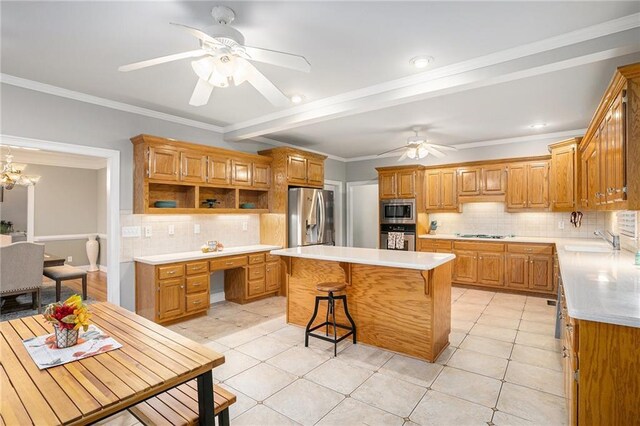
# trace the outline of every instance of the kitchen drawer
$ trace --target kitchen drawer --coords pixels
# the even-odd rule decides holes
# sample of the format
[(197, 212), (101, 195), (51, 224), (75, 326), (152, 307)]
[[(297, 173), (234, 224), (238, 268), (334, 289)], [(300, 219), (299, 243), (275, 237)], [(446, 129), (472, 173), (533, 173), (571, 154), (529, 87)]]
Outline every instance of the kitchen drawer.
[(173, 278), (180, 277), (184, 275), (184, 264), (176, 264), (178, 265), (162, 266), (157, 267), (157, 278), (162, 280), (163, 279)]
[(508, 252), (512, 253), (533, 254), (544, 254), (553, 255), (553, 246), (545, 244), (508, 244), (507, 248)]
[(236, 256), (232, 257), (227, 257), (219, 259), (211, 260), (209, 263), (211, 271), (218, 270), (232, 269), (235, 268), (245, 266), (247, 265), (247, 256)]
[(202, 261), (200, 262), (191, 262), (186, 264), (186, 275), (193, 275), (197, 274), (208, 273), (208, 262), (206, 261)]
[(260, 264), (262, 265), (250, 266), (248, 269), (248, 280), (252, 280), (263, 279), (265, 276), (265, 268), (264, 264)]
[(264, 277), (263, 279), (252, 281), (247, 281), (247, 289), (248, 297), (253, 297), (261, 295), (265, 293), (265, 282)]
[(453, 249), (458, 250), (474, 251), (487, 252), (504, 252), (504, 244), (500, 243), (482, 242), (458, 241), (453, 242)]
[(198, 293), (204, 291), (206, 291), (209, 287), (209, 275), (204, 273), (203, 275), (191, 276), (186, 276), (186, 294)]
[(265, 257), (264, 253), (260, 253), (258, 254), (253, 254), (248, 256), (248, 264), (251, 265), (264, 263), (265, 259)]
[(210, 302), (209, 291), (193, 294), (187, 294), (186, 299), (186, 312), (188, 313), (208, 309)]
[(279, 262), (280, 260), (280, 256), (274, 255), (267, 253), (266, 254), (266, 262)]
[(446, 240), (420, 239), (420, 251), (441, 250), (452, 250), (452, 241)]

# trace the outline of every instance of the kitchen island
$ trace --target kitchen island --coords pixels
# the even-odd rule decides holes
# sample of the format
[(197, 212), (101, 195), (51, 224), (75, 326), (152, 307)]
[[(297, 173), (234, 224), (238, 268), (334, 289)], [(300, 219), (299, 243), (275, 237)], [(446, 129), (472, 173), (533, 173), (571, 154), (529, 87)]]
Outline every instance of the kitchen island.
[[(270, 254), (281, 256), (286, 269), (287, 301), (287, 323), (306, 326), (313, 313), (314, 299), (318, 292), (315, 285), (321, 282), (345, 282), (349, 310), (356, 324), (358, 342), (371, 345), (433, 362), (449, 344), (451, 316), (451, 262), (456, 255), (444, 253), (411, 252), (328, 246), (310, 246), (275, 250)], [(343, 324), (346, 320), (343, 316), (341, 307), (337, 305), (337, 320)], [(325, 322), (322, 310), (314, 325)]]

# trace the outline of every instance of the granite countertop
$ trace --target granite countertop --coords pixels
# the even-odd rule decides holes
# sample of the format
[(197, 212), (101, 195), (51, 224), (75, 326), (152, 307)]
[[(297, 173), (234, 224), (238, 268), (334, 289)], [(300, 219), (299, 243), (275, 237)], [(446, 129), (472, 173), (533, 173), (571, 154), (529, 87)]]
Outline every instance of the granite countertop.
[(387, 250), (333, 246), (327, 246), (319, 245), (276, 250), (270, 253), (274, 255), (341, 262), (399, 268), (421, 270), (430, 270), (454, 259), (456, 255), (444, 253), (431, 253)]
[(258, 252), (269, 251), (281, 248), (280, 246), (270, 245), (255, 245), (234, 247), (226, 248), (222, 251), (205, 253), (198, 251), (182, 252), (166, 254), (134, 257), (134, 261), (152, 265), (158, 265), (170, 263), (194, 260), (204, 260), (232, 255), (246, 254)]
[(610, 249), (610, 245), (599, 239), (577, 239), (546, 237), (512, 237), (496, 240), (490, 239), (464, 238), (450, 234), (420, 235), (419, 238), (445, 239), (465, 241), (469, 240), (491, 242), (542, 243), (555, 244), (569, 315), (576, 319), (600, 322), (635, 327), (640, 327), (640, 267), (634, 265), (635, 254), (627, 250), (598, 252), (576, 251), (567, 250), (566, 246), (577, 246), (593, 248)]

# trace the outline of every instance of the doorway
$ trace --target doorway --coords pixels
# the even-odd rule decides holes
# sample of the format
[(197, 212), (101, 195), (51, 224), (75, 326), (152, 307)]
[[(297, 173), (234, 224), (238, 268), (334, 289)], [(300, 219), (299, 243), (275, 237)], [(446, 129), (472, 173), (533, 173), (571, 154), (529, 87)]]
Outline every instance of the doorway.
[(369, 181), (347, 182), (347, 245), (351, 247), (374, 248), (378, 248), (379, 242), (378, 201), (378, 180)]
[(346, 216), (344, 208), (344, 200), (345, 196), (344, 191), (344, 183), (340, 181), (325, 180), (324, 189), (334, 191), (334, 206), (335, 246), (344, 246), (345, 236), (344, 228), (343, 224)]

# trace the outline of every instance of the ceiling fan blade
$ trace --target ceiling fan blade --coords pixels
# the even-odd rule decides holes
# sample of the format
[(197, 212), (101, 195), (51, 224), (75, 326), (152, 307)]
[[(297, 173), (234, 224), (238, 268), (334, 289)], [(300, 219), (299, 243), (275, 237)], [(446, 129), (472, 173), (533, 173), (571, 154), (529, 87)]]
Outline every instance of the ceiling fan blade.
[(207, 104), (208, 102), (214, 87), (206, 81), (199, 78), (194, 90), (190, 99), (189, 104), (195, 106), (201, 106)]
[(446, 155), (433, 148), (432, 146), (426, 146), (424, 144), (422, 148), (426, 150), (429, 153), (438, 158), (444, 158)]
[(430, 143), (426, 145), (442, 150), (456, 151), (458, 150), (456, 147), (443, 145), (433, 144)]
[(311, 66), (305, 57), (298, 55), (283, 52), (248, 46), (243, 46), (245, 51), (248, 56), (248, 59), (259, 62), (266, 63), (307, 73), (311, 71)]
[(236, 58), (242, 68), (241, 75), (234, 76), (234, 81), (236, 85), (240, 84), (245, 81), (247, 81), (267, 99), (275, 106), (290, 106), (291, 102), (273, 83), (248, 61), (240, 57)]
[(391, 150), (390, 150), (377, 154), (377, 156), (379, 156), (393, 152), (401, 150), (406, 148), (406, 146), (400, 146), (402, 147), (395, 148)]
[(407, 151), (405, 151), (399, 158), (397, 161), (400, 162), (407, 158)]
[(188, 58), (192, 58), (206, 55), (208, 53), (206, 51), (201, 49), (194, 50), (160, 57), (143, 61), (121, 66), (117, 69), (122, 72), (126, 72), (140, 69), (160, 64), (178, 60)]
[(205, 33), (202, 30), (188, 26), (183, 24), (175, 23), (169, 23), (172, 25), (179, 27), (190, 34), (203, 41), (211, 44), (217, 47), (222, 47), (226, 46), (226, 45)]

